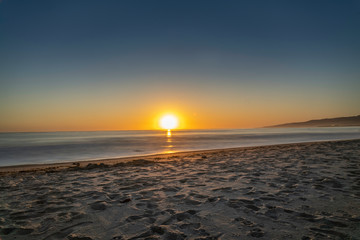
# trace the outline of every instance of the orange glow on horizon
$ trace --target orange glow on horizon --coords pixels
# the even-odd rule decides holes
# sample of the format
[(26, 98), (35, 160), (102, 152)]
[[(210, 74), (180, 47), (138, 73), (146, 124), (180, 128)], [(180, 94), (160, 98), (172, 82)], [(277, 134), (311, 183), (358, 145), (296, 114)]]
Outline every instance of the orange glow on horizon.
[[(2, 112), (8, 117), (0, 119), (0, 132), (42, 132), (65, 131), (106, 131), (129, 130), (164, 130), (164, 136), (168, 128), (159, 125), (163, 116), (172, 115), (178, 119), (178, 125), (173, 129), (214, 129), (237, 128), (254, 128), (290, 122), (305, 121), (312, 119), (343, 116), (334, 114), (325, 115), (316, 108), (303, 112), (293, 107), (297, 102), (285, 101), (269, 100), (266, 106), (254, 100), (251, 105), (236, 101), (229, 103), (220, 99), (206, 99), (201, 101), (185, 98), (179, 101), (168, 95), (159, 97), (145, 102), (135, 99), (133, 103), (120, 108), (115, 103), (126, 100), (121, 98), (110, 98), (111, 102), (107, 104), (105, 96), (100, 102), (78, 102), (76, 97), (62, 99), (61, 103), (51, 99), (47, 101), (39, 101), (37, 107), (33, 109), (29, 99), (23, 99), (18, 106), (12, 108), (8, 107)], [(346, 112), (342, 115), (357, 115), (356, 113)], [(329, 113), (331, 109), (326, 109)]]

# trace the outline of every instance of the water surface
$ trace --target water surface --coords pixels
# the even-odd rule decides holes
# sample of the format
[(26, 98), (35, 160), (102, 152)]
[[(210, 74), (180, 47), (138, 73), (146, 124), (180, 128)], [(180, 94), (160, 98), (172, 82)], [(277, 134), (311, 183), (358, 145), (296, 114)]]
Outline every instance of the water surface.
[(206, 130), (184, 130), (172, 131), (172, 136), (167, 136), (166, 131), (125, 131), (69, 132), (25, 133), (0, 133), (0, 166), (4, 166), (26, 164), (49, 163), (88, 160), (133, 156), (160, 153), (165, 153), (192, 150), (201, 150), (225, 148), (251, 146), (255, 146), (290, 143), (333, 140), (360, 139), (360, 127), (344, 127), (340, 128), (278, 128), (244, 129)]

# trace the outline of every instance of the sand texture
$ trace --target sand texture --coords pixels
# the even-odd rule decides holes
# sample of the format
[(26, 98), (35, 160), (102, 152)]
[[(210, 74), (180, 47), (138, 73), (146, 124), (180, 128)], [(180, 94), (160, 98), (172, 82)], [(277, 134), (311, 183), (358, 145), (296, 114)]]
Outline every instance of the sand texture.
[(119, 162), (111, 166), (104, 164), (74, 165), (66, 170), (62, 168), (58, 170), (42, 168), (38, 171), (4, 174), (0, 176), (0, 239), (62, 239), (77, 240), (106, 239), (249, 239), (360, 239), (360, 140), (348, 141), (294, 144), (186, 153), (145, 157), (126, 162)]

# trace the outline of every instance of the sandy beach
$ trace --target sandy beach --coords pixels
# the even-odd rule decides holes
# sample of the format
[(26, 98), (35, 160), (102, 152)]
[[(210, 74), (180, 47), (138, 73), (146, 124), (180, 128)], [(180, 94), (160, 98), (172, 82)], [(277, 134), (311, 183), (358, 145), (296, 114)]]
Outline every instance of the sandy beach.
[(71, 240), (120, 239), (328, 239), (360, 239), (360, 140), (348, 141), (305, 143), (178, 153), (88, 162), (45, 165), (34, 165), (0, 168), (0, 236), (1, 240), (12, 239), (67, 239)]

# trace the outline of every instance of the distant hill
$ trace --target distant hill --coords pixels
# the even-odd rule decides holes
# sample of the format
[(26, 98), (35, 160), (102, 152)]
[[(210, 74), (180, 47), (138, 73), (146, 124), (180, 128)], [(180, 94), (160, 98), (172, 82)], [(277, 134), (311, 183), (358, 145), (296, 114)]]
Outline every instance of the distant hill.
[(346, 117), (332, 118), (313, 120), (311, 120), (304, 122), (287, 123), (278, 125), (268, 126), (266, 127), (271, 128), (277, 128), (298, 127), (335, 127), (356, 126), (360, 126), (360, 115), (356, 116)]

